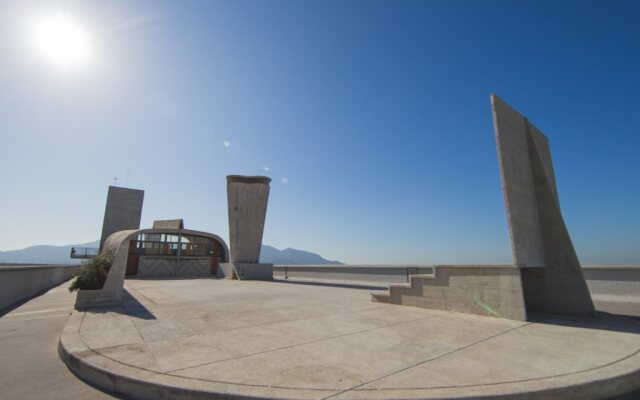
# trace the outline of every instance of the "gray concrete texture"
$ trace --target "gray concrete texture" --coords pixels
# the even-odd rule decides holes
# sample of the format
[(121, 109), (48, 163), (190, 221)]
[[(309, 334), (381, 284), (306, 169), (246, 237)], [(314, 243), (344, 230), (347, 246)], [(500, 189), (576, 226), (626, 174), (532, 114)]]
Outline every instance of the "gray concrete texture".
[(170, 220), (154, 220), (152, 227), (154, 229), (184, 229), (184, 224), (183, 219), (172, 219)]
[(68, 292), (69, 283), (65, 283), (36, 298), (31, 299), (0, 318), (0, 400), (79, 400), (94, 399), (99, 400), (116, 398), (92, 387), (80, 380), (70, 372), (60, 358), (57, 351), (59, 337), (73, 310), (75, 295)]
[(0, 310), (10, 306), (15, 303), (21, 301), (68, 280), (77, 275), (79, 266), (77, 265), (23, 265), (15, 266), (7, 265), (0, 268)]
[(593, 315), (595, 311), (579, 262), (561, 212), (547, 137), (524, 117), (495, 95), (491, 95), (491, 101), (501, 178), (512, 246), (514, 264), (522, 269), (522, 278), (526, 305), (528, 311), (555, 313), (571, 315)]
[(527, 320), (520, 273), (520, 269), (511, 266), (497, 265), (475, 265), (471, 266), (433, 266), (434, 273), (430, 275), (412, 275), (409, 284), (393, 285), (389, 286), (389, 293), (372, 293), (372, 300), (379, 302), (467, 313), (523, 321)]
[(229, 235), (232, 263), (259, 263), (269, 192), (269, 183), (271, 179), (267, 177), (251, 177), (231, 175), (227, 177), (227, 187), (229, 230)]
[(640, 384), (640, 327), (637, 321), (611, 316), (566, 319), (550, 316), (527, 322), (411, 307), (400, 307), (370, 302), (368, 290), (321, 285), (205, 279), (186, 280), (127, 280), (127, 295), (121, 306), (96, 308), (73, 313), (61, 336), (61, 355), (73, 371), (84, 379), (108, 390), (142, 399), (170, 398), (183, 399), (225, 398), (346, 399), (481, 399), (601, 399), (635, 390)]
[(105, 242), (110, 235), (119, 231), (126, 230), (139, 229), (140, 225), (144, 195), (144, 191), (142, 190), (111, 186), (109, 186), (100, 243), (100, 249), (102, 249)]

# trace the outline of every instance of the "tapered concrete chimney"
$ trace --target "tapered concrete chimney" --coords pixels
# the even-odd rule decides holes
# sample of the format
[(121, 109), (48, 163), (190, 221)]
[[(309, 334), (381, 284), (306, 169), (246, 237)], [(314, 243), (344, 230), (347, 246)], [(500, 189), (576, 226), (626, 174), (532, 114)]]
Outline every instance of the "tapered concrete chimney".
[[(235, 276), (240, 279), (272, 279), (272, 264), (259, 264), (261, 247), (267, 208), (271, 178), (263, 176), (249, 176), (229, 175), (227, 179), (227, 188), (230, 248), (231, 252), (231, 263), (234, 268)], [(231, 278), (229, 265), (225, 272), (225, 278)]]

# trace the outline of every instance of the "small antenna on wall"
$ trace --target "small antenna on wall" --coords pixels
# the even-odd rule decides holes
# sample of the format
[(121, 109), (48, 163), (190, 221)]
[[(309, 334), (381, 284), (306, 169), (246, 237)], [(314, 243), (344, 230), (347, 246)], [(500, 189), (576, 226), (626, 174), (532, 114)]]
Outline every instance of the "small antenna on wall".
[(118, 178), (116, 177), (113, 178), (114, 180), (113, 186), (116, 186), (117, 184), (117, 182)]

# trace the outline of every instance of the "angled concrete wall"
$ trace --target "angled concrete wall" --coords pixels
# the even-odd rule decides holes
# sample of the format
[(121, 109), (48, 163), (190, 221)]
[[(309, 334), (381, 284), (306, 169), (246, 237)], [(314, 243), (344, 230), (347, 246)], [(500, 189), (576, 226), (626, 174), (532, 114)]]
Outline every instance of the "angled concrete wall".
[(102, 249), (106, 240), (111, 234), (124, 230), (139, 229), (141, 217), (144, 195), (144, 190), (133, 189), (111, 186), (109, 186), (101, 237), (100, 244), (100, 249)]
[(578, 315), (593, 315), (595, 311), (579, 262), (561, 213), (554, 172), (547, 138), (530, 122), (498, 97), (492, 94), (491, 99), (502, 184), (512, 246), (514, 264), (522, 269), (522, 282), (528, 311)]

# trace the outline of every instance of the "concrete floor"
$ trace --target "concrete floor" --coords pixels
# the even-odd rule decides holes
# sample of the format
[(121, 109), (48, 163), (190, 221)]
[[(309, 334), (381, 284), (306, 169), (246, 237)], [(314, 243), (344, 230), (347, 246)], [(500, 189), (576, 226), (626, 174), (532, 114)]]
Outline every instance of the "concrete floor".
[[(59, 336), (73, 309), (74, 295), (67, 291), (68, 284), (64, 284), (28, 301), (0, 318), (0, 353), (2, 361), (0, 365), (0, 399), (110, 399), (117, 398), (96, 389), (80, 380), (69, 371), (58, 356), (57, 347)], [(127, 286), (140, 287), (140, 292), (148, 292), (155, 300), (141, 297), (143, 303), (160, 299), (159, 303), (166, 305), (173, 295), (171, 287), (189, 285), (184, 281), (127, 281)], [(640, 308), (637, 303), (597, 302), (598, 309), (630, 316), (640, 317)], [(627, 400), (640, 399), (640, 390), (633, 393), (612, 398), (616, 400)], [(356, 290), (357, 303), (368, 295), (369, 290)], [(187, 316), (186, 320), (191, 320), (186, 325), (198, 331), (198, 322)], [(220, 300), (230, 306), (229, 300), (234, 300), (226, 294)], [(302, 288), (314, 285), (293, 285)], [(185, 299), (176, 308), (184, 307)]]
[(57, 352), (59, 337), (73, 309), (75, 295), (68, 292), (66, 283), (28, 301), (0, 318), (0, 399), (39, 400), (43, 399), (58, 400), (114, 399), (115, 397), (104, 393), (88, 385), (73, 375), (61, 360)]
[(572, 386), (567, 396), (588, 399), (614, 395), (607, 382), (633, 370), (636, 383), (640, 373), (640, 328), (638, 322), (628, 318), (604, 316), (596, 320), (541, 317), (530, 323), (370, 302), (369, 290), (344, 287), (288, 283), (194, 279), (190, 280), (128, 280), (125, 285), (129, 293), (123, 307), (92, 309), (84, 313), (74, 313), (63, 335), (72, 355), (89, 371), (98, 368), (113, 372), (107, 379), (101, 379), (113, 390), (153, 397), (146, 389), (132, 389), (128, 377), (148, 381), (155, 391), (162, 385), (187, 388), (195, 391), (265, 397), (322, 399), (335, 398), (427, 398), (484, 394), (491, 396), (507, 393), (525, 393)]

